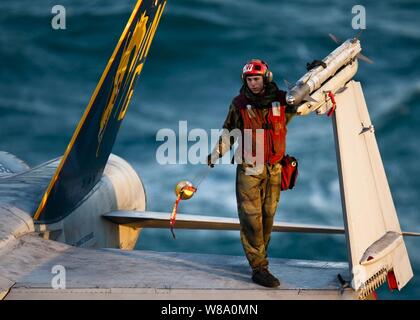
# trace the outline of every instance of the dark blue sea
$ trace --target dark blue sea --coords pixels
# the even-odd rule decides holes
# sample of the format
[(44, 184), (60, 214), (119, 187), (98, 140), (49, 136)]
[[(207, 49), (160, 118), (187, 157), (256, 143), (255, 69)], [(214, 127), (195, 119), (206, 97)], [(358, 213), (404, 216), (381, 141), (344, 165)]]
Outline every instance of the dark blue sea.
[[(155, 152), (162, 142), (156, 141), (156, 133), (163, 128), (178, 129), (179, 120), (187, 120), (189, 128), (221, 128), (231, 100), (239, 91), (241, 68), (248, 59), (259, 57), (268, 62), (280, 87), (284, 88), (283, 79), (294, 82), (305, 72), (306, 63), (316, 59), (322, 59), (336, 47), (327, 34), (332, 33), (344, 40), (355, 35), (357, 31), (352, 29), (352, 7), (357, 4), (365, 5), (366, 13), (366, 28), (361, 37), (363, 53), (375, 61), (372, 65), (360, 62), (356, 79), (362, 84), (401, 226), (404, 231), (420, 231), (420, 2), (415, 0), (395, 1), (339, 1), (317, 0), (284, 1), (268, 0), (169, 0), (162, 18), (113, 152), (129, 161), (140, 175), (146, 188), (148, 210), (169, 212), (175, 199), (174, 186), (180, 180), (194, 178), (205, 165), (158, 165)], [(1, 0), (0, 8), (0, 150), (9, 151), (34, 166), (55, 157), (62, 155), (92, 94), (135, 4), (135, 0), (60, 0), (67, 13), (66, 30), (54, 30), (51, 26), (51, 9), (58, 1), (40, 0)], [(343, 221), (331, 118), (311, 115), (293, 119), (289, 126), (287, 152), (298, 158), (300, 171), (296, 189), (282, 193), (276, 217), (280, 221), (343, 226)], [(173, 240), (169, 230), (150, 230), (142, 230), (137, 250), (178, 251), (223, 254), (244, 256), (237, 231), (176, 231), (177, 239)], [(236, 217), (235, 166), (220, 166), (212, 169), (193, 198), (180, 204), (179, 212), (232, 217)], [(272, 234), (269, 257), (347, 261), (347, 250), (344, 235)], [(405, 237), (406, 243), (415, 276), (402, 291), (389, 293), (385, 285), (379, 291), (379, 299), (420, 299), (420, 238)]]

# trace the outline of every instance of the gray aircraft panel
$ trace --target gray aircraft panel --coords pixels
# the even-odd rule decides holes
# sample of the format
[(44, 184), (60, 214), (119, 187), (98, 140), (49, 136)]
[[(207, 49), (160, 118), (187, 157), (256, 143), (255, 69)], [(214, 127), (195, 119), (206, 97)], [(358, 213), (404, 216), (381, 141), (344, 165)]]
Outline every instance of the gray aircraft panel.
[[(345, 279), (348, 275), (348, 264), (344, 262), (327, 262), (281, 259), (270, 259), (270, 268), (282, 281), (281, 287), (276, 289), (263, 288), (253, 283), (250, 278), (250, 271), (245, 257), (206, 254), (141, 251), (125, 251), (113, 249), (96, 250), (73, 247), (49, 240), (45, 240), (34, 234), (29, 234), (16, 240), (11, 254), (2, 255), (0, 263), (0, 272), (3, 278), (14, 284), (5, 299), (97, 299), (117, 298), (134, 299), (287, 299), (355, 299), (353, 291), (348, 289), (341, 293), (336, 274), (341, 273)], [(53, 266), (62, 265), (66, 272), (66, 289), (52, 289), (52, 282), (56, 274), (52, 272)]]
[(58, 164), (59, 159), (55, 159), (24, 172), (4, 177), (0, 177), (0, 205), (11, 206), (16, 207), (29, 214), (33, 212), (41, 199), (43, 193), (47, 187), (50, 180)]

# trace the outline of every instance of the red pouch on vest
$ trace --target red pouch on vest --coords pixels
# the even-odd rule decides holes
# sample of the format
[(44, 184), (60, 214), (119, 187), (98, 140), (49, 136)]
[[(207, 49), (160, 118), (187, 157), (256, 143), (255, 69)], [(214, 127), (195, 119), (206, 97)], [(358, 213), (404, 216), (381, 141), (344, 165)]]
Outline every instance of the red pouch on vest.
[(287, 155), (285, 155), (280, 162), (282, 166), (281, 177), (281, 190), (285, 190), (292, 189), (295, 185), (298, 174), (298, 164), (297, 159), (291, 156)]

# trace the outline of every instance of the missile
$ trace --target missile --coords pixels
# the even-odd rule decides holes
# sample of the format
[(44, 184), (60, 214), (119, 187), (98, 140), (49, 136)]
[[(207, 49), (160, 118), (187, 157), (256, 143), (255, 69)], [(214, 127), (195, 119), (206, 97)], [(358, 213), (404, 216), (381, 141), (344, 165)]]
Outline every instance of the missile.
[(361, 47), (360, 42), (357, 37), (355, 38), (349, 39), (343, 43), (322, 60), (323, 63), (321, 63), (317, 66), (311, 69), (297, 81), (295, 85), (288, 89), (286, 96), (287, 105), (297, 106), (306, 101), (317, 102), (311, 95), (313, 93), (322, 86), (327, 81), (333, 77), (340, 70), (351, 64), (358, 58), (364, 59), (365, 57), (361, 55)]

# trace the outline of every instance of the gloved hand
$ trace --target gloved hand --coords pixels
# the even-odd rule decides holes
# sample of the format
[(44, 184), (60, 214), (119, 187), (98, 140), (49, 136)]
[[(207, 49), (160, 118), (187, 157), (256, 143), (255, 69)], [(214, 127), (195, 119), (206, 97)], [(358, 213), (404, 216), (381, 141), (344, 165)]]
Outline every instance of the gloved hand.
[(214, 161), (212, 161), (212, 153), (210, 153), (207, 157), (207, 165), (212, 168), (215, 166)]

